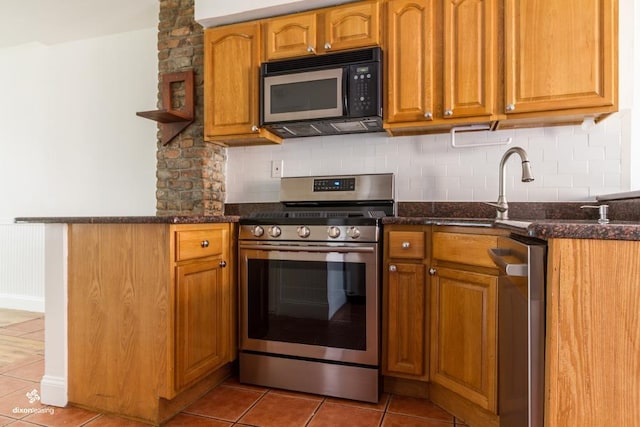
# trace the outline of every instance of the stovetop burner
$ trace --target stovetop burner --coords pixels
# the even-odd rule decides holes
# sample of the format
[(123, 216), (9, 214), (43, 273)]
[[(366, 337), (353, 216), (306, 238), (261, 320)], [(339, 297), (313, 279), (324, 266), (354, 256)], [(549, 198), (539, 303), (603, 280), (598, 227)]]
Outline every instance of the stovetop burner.
[(369, 238), (377, 240), (382, 217), (395, 215), (394, 188), (393, 174), (376, 174), (369, 175), (306, 177), (296, 177), (282, 178), (280, 185), (280, 199), (284, 207), (281, 211), (257, 212), (240, 219), (240, 238), (282, 240), (339, 240), (348, 239), (352, 241)]

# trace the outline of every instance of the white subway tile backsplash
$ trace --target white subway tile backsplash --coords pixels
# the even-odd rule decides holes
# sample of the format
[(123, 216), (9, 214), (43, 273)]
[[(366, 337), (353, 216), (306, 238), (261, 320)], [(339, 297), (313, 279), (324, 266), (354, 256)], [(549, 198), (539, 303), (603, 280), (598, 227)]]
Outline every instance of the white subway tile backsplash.
[(227, 149), (227, 203), (278, 201), (279, 180), (271, 178), (271, 160), (284, 160), (283, 176), (299, 176), (368, 173), (395, 173), (397, 201), (493, 201), (497, 199), (499, 166), (500, 160), (507, 149), (514, 146), (523, 147), (528, 153), (535, 179), (532, 183), (520, 183), (521, 172), (519, 155), (512, 155), (507, 162), (507, 197), (509, 201), (565, 201), (588, 200), (599, 194), (626, 191), (622, 187), (622, 172), (621, 122), (611, 117), (587, 132), (579, 126), (570, 126), (456, 134), (456, 140), (465, 143), (495, 141), (511, 136), (514, 140), (510, 145), (466, 148), (451, 148), (449, 134), (399, 137), (390, 137), (383, 133), (295, 139), (285, 140), (282, 145), (231, 148)]

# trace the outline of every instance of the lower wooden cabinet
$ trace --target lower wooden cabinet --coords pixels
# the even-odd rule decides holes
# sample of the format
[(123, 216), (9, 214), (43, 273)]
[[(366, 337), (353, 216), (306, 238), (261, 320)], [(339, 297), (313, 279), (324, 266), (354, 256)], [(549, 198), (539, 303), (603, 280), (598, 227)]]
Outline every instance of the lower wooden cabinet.
[(497, 277), (485, 274), (448, 268), (437, 267), (432, 280), (432, 316), (431, 381), (444, 387), (487, 410), (496, 413), (497, 406)]
[(488, 255), (488, 249), (497, 246), (497, 236), (491, 232), (481, 233), (458, 228), (435, 227), (433, 234), (431, 281), (431, 361), (430, 376), (432, 382), (439, 385), (492, 414), (497, 414), (497, 313), (498, 271)]
[(136, 419), (153, 424), (161, 423), (229, 374), (228, 364), (235, 358), (236, 309), (234, 288), (230, 285), (235, 278), (232, 236), (235, 226), (229, 223), (176, 225), (135, 223), (131, 224), (70, 224), (68, 234), (68, 398), (70, 403), (83, 407)]
[(226, 261), (220, 257), (176, 267), (175, 294), (175, 389), (180, 390), (201, 378), (208, 373), (230, 361), (230, 341), (232, 322), (230, 311), (231, 301), (230, 284), (225, 278)]
[(398, 226), (385, 228), (385, 250), (383, 302), (383, 374), (386, 376), (424, 381), (428, 381), (429, 367), (429, 331), (428, 324), (429, 314), (428, 303), (429, 291), (426, 273), (426, 262), (428, 258), (427, 244), (430, 227), (419, 227)]

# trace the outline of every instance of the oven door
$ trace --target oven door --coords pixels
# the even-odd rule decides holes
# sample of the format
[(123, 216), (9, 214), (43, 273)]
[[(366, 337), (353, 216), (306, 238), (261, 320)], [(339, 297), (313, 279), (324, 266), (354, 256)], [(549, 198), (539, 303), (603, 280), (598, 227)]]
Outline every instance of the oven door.
[(240, 350), (288, 356), (377, 366), (379, 359), (379, 298), (378, 247), (377, 243), (357, 244), (332, 244), (311, 245), (248, 243), (239, 244), (240, 292)]

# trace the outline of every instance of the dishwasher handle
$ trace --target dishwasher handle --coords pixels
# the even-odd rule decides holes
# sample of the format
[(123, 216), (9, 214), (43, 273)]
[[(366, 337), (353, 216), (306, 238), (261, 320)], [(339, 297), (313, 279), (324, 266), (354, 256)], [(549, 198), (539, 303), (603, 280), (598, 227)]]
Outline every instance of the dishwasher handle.
[(496, 265), (508, 276), (521, 277), (528, 277), (528, 264), (524, 263), (510, 263), (505, 260), (505, 257), (514, 254), (510, 249), (500, 248), (488, 248), (488, 253), (491, 258)]

